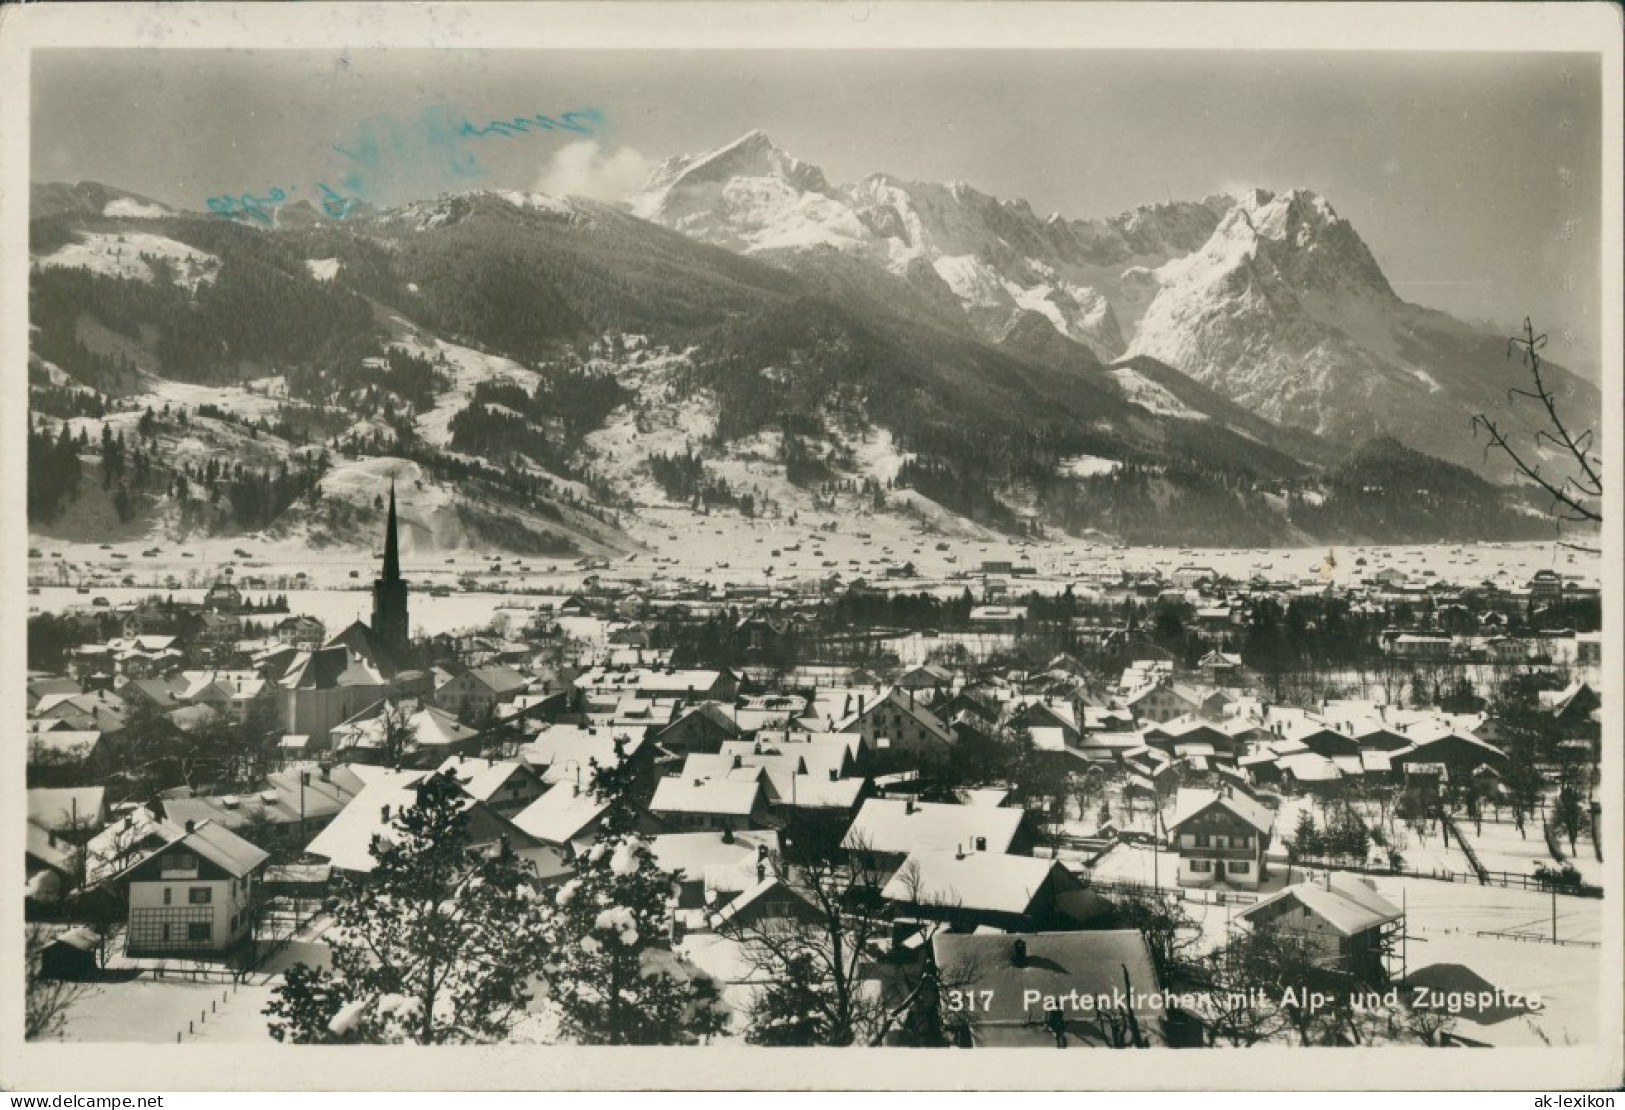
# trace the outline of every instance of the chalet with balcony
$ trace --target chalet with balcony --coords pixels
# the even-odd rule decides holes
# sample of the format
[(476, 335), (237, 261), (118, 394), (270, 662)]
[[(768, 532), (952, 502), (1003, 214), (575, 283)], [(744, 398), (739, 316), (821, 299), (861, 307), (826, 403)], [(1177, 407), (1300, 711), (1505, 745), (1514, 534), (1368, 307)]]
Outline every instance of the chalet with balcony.
[(1176, 798), (1175, 815), (1168, 827), (1180, 856), (1178, 883), (1186, 887), (1206, 887), (1221, 883), (1248, 890), (1257, 889), (1265, 873), (1265, 854), (1273, 832), (1274, 814), (1260, 802), (1228, 784), (1217, 790), (1181, 788)]
[(119, 881), (126, 887), (129, 907), (126, 949), (129, 956), (225, 956), (249, 939), (257, 885), (269, 857), (266, 852), (212, 821), (199, 825), (188, 821), (182, 835), (119, 875)]
[(1257, 902), (1239, 915), (1256, 930), (1276, 930), (1308, 941), (1318, 965), (1372, 986), (1385, 986), (1388, 978), (1386, 958), (1392, 945), (1388, 935), (1402, 919), (1402, 911), (1378, 893), (1370, 880), (1357, 875), (1328, 872), (1324, 881), (1295, 884)]

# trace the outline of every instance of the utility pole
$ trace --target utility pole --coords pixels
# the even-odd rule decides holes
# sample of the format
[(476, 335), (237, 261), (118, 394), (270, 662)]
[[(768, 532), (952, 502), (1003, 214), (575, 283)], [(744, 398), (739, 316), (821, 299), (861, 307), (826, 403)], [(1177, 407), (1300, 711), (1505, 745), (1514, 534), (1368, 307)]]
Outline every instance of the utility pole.
[(1408, 914), (1408, 890), (1402, 885), (1402, 930), (1401, 934), (1402, 946), (1401, 954), (1402, 968), (1402, 981), (1408, 979), (1408, 933), (1409, 929)]

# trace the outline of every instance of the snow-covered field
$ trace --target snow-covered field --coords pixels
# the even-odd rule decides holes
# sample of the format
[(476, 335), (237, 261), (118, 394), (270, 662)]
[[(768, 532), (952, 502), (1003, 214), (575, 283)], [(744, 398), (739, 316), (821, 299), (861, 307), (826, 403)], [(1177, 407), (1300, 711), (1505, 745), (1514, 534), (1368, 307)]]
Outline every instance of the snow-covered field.
[[(1401, 954), (1410, 973), (1438, 964), (1461, 964), (1503, 991), (1540, 995), (1546, 1007), (1542, 1013), (1483, 1026), (1462, 1015), (1457, 1030), (1464, 1036), (1498, 1045), (1539, 1046), (1547, 1039), (1553, 1046), (1594, 1040), (1599, 1024), (1597, 983), (1605, 968), (1601, 950), (1583, 943), (1555, 945), (1541, 941), (1555, 932), (1560, 941), (1601, 942), (1605, 901), (1459, 882), (1371, 876), (1380, 894), (1406, 911), (1408, 939)], [(1098, 881), (1133, 882), (1176, 890), (1178, 854), (1119, 843), (1091, 871)], [(1212, 949), (1243, 924), (1236, 918), (1242, 907), (1207, 904), (1194, 895), (1183, 904), (1201, 930), (1200, 949)], [(1287, 874), (1279, 868), (1266, 887), (1273, 891), (1286, 883)], [(1518, 933), (1528, 939), (1478, 936), (1479, 932)], [(1320, 875), (1294, 868), (1291, 877), (1295, 882)]]
[(251, 420), (262, 418), (274, 421), (289, 402), (282, 398), (231, 386), (215, 387), (151, 377), (145, 382), (154, 407), (165, 404), (175, 407), (183, 406), (193, 411), (206, 404)]
[(273, 997), (269, 985), (241, 985), (234, 991), (230, 983), (192, 982), (174, 979), (141, 979), (136, 981), (98, 984), (68, 1008), (64, 1039), (77, 1042), (104, 1042), (177, 1043), (177, 1033), (181, 1042), (254, 1043), (270, 1041), (266, 1020), (261, 1012)]
[(439, 371), (449, 374), (452, 380), (450, 388), (437, 396), (435, 407), (416, 418), (417, 431), (426, 442), (442, 447), (448, 446), (451, 438), (450, 420), (470, 403), (476, 385), (484, 381), (506, 381), (517, 385), (528, 393), (534, 390), (539, 379), (538, 374), (505, 357), (484, 354), (471, 348), (432, 338), (425, 341), (405, 319), (394, 317), (392, 322), (398, 327), (398, 336), (392, 345), (414, 356), (435, 362)]
[(170, 265), (177, 283), (193, 289), (201, 282), (212, 281), (220, 263), (217, 257), (165, 237), (144, 232), (80, 232), (77, 240), (38, 260), (36, 264), (42, 267), (84, 268), (99, 273), (151, 283), (157, 278), (147, 258), (161, 259)]
[(1554, 903), (1558, 939), (1596, 942), (1602, 940), (1604, 901), (1469, 884), (1376, 878), (1378, 892), (1406, 909), (1409, 938), (1405, 955), (1410, 973), (1435, 964), (1461, 964), (1507, 992), (1539, 993), (1546, 1006), (1543, 1014), (1487, 1026), (1463, 1020), (1459, 1030), (1462, 1035), (1500, 1045), (1539, 1045), (1544, 1042), (1531, 1026), (1538, 1026), (1552, 1044), (1580, 1043), (1596, 1038), (1599, 1006), (1606, 996), (1597, 989), (1604, 966), (1601, 949), (1475, 935), (1480, 931), (1515, 931), (1550, 937)]
[[(1512, 820), (1497, 821), (1486, 818), (1478, 828), (1463, 819), (1459, 824), (1486, 869), (1521, 874), (1533, 874), (1537, 866), (1556, 867), (1545, 840), (1538, 819), (1526, 821), (1525, 834), (1521, 836)], [(1582, 841), (1580, 847), (1589, 852), (1589, 845)]]
[(1121, 461), (1086, 455), (1080, 455), (1062, 459), (1058, 467), (1058, 472), (1064, 476), (1078, 478), (1093, 477), (1112, 473), (1122, 466)]

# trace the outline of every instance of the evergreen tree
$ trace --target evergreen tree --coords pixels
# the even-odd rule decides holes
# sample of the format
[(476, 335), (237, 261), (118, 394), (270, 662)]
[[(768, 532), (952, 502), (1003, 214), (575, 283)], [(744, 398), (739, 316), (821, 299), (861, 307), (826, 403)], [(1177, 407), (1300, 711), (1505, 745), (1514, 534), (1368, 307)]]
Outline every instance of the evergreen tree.
[(565, 1031), (584, 1044), (655, 1045), (694, 1043), (721, 1031), (726, 1022), (713, 981), (677, 960), (668, 943), (672, 877), (658, 868), (648, 844), (634, 832), (633, 777), (624, 759), (609, 768), (592, 763), (592, 792), (609, 804), (596, 845), (576, 857), (576, 874), (557, 891), (547, 928), (552, 953), (547, 967), (550, 997), (561, 1009)]
[(1321, 833), (1317, 828), (1312, 812), (1306, 808), (1300, 812), (1299, 818), (1289, 847), (1294, 858), (1305, 856), (1318, 856), (1325, 847)]
[(487, 1043), (503, 1039), (522, 1015), (531, 998), (530, 982), (541, 969), (544, 901), (535, 893), (531, 871), (505, 845), (487, 854), (469, 851), (467, 832), (469, 798), (451, 776), (436, 775), (419, 784), (417, 801), (394, 818), (390, 834), (373, 840), (373, 873), (344, 887), (329, 939), (333, 967), (289, 973), (266, 1011), (274, 1039), (304, 1044), (351, 1040), (373, 1043)]

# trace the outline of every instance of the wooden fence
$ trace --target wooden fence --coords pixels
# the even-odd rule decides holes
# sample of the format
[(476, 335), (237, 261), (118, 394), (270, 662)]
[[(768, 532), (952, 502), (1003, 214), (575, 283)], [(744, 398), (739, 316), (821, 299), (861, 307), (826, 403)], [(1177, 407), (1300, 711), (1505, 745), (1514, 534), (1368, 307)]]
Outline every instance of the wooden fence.
[(1374, 868), (1337, 861), (1315, 858), (1301, 857), (1293, 861), (1293, 867), (1348, 871), (1374, 875), (1426, 879), (1449, 882), (1476, 883), (1512, 889), (1527, 889), (1583, 897), (1603, 898), (1603, 889), (1582, 884), (1572, 886), (1539, 879), (1535, 875), (1483, 869), (1476, 874), (1443, 870), (1425, 872), (1409, 869)]
[(1550, 944), (1558, 946), (1569, 946), (1595, 948), (1600, 948), (1600, 942), (1565, 938), (1558, 938), (1525, 930), (1498, 930), (1484, 931), (1476, 931), (1476, 936)]

